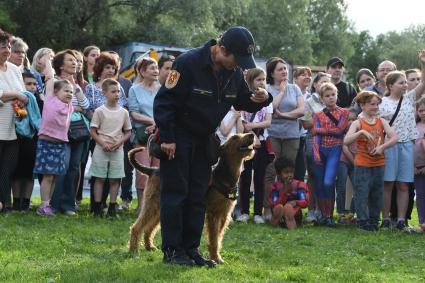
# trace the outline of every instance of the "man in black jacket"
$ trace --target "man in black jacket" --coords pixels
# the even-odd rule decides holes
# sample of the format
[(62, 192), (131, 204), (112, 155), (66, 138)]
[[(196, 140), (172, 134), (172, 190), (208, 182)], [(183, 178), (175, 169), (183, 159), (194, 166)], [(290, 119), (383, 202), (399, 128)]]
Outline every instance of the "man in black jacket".
[(253, 56), (255, 45), (251, 34), (245, 27), (232, 27), (217, 41), (212, 39), (202, 47), (191, 50), (176, 58), (169, 76), (159, 91), (154, 102), (154, 119), (159, 128), (161, 148), (168, 158), (161, 158), (161, 202), (160, 215), (162, 239), (162, 249), (164, 253), (164, 263), (187, 265), (214, 266), (215, 263), (204, 258), (198, 249), (204, 224), (206, 195), (211, 172), (211, 162), (207, 157), (206, 141), (215, 131), (232, 105), (235, 109), (254, 112), (269, 104), (273, 98), (263, 88), (251, 93), (244, 79), (243, 70), (255, 67)]

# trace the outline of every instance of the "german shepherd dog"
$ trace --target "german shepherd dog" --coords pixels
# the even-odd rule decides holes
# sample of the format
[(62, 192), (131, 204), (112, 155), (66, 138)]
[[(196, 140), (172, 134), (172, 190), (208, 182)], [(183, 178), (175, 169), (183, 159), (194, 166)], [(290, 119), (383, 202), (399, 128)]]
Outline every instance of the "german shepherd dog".
[[(219, 160), (212, 172), (212, 177), (207, 194), (206, 215), (206, 225), (208, 242), (209, 258), (218, 263), (224, 262), (220, 254), (222, 240), (236, 202), (237, 188), (237, 182), (240, 176), (243, 161), (251, 159), (255, 155), (254, 146), (254, 133), (232, 135), (225, 144), (220, 147)], [(135, 159), (135, 154), (146, 149), (142, 147), (134, 149), (128, 152), (130, 163), (139, 171), (149, 176), (148, 182), (144, 191), (143, 205), (137, 219), (130, 229), (129, 251), (133, 253), (137, 251), (139, 239), (142, 231), (144, 235), (144, 246), (146, 250), (156, 250), (153, 241), (155, 235), (159, 228), (160, 218), (160, 186), (159, 169), (146, 167), (139, 163)]]

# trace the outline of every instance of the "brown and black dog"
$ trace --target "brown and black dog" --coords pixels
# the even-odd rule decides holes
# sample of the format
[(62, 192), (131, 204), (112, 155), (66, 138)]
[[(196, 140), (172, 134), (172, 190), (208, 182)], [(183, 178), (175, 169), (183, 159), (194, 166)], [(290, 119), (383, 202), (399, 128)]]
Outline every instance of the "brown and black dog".
[[(233, 209), (235, 205), (237, 182), (240, 176), (243, 161), (253, 158), (254, 154), (254, 135), (250, 133), (246, 134), (238, 134), (231, 137), (225, 144), (220, 147), (219, 162), (212, 172), (212, 177), (207, 194), (206, 215), (206, 226), (208, 238), (208, 242), (209, 258), (219, 263), (224, 262), (220, 255), (221, 245), (225, 230), (228, 226)], [(135, 159), (135, 154), (140, 151), (144, 150), (144, 148), (136, 148), (128, 152), (130, 163), (139, 171), (149, 176), (148, 182), (144, 191), (144, 197), (141, 211), (137, 219), (130, 229), (130, 235), (129, 248), (130, 252), (136, 252), (138, 248), (138, 244), (141, 233), (144, 233), (144, 245), (146, 250), (155, 250), (156, 248), (153, 243), (154, 237), (159, 228), (160, 216), (160, 188), (159, 169), (146, 167), (139, 163)]]

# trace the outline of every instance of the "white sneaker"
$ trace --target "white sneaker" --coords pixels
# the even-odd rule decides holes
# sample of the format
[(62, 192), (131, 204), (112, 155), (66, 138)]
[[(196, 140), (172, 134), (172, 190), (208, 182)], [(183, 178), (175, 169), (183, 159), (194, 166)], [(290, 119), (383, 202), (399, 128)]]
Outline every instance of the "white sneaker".
[(249, 215), (247, 214), (242, 214), (236, 218), (236, 221), (240, 222), (245, 223), (249, 220)]
[(317, 219), (314, 211), (308, 211), (306, 219), (306, 222), (310, 223), (316, 221)]
[(76, 214), (76, 212), (71, 210), (66, 210), (64, 213), (65, 215), (70, 216), (75, 216)]
[(131, 206), (131, 202), (129, 201), (125, 201), (121, 204), (121, 208), (124, 210), (129, 210)]
[(255, 215), (254, 218), (254, 222), (257, 224), (264, 224), (265, 222), (262, 216), (258, 215)]
[(270, 209), (264, 209), (263, 217), (262, 217), (264, 221), (265, 221), (269, 222), (272, 218), (272, 214)]

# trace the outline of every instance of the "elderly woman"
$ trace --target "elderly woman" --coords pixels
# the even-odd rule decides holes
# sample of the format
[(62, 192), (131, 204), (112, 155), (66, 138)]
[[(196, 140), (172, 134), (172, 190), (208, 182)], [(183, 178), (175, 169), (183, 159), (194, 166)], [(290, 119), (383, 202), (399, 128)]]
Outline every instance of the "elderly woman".
[(50, 61), (53, 60), (54, 55), (54, 51), (52, 49), (48, 48), (39, 48), (41, 49), (37, 50), (33, 57), (33, 59), (30, 68), (31, 73), (35, 73), (39, 75), (34, 77), (36, 77), (37, 87), (37, 89), (39, 93), (43, 93), (45, 87), (44, 83), (45, 71), (46, 65), (45, 65), (43, 57), (47, 56), (50, 60)]
[(18, 37), (14, 37), (11, 42), (11, 54), (8, 60), (10, 62), (14, 64), (19, 67), (23, 72), (25, 68), (29, 68), (25, 64), (26, 54), (29, 48), (27, 44), (22, 39)]
[[(65, 175), (59, 175), (56, 180), (55, 190), (54, 191), (51, 202), (51, 206), (57, 210), (63, 212), (67, 215), (75, 215), (75, 197), (77, 180), (79, 179), (79, 170), (85, 143), (84, 141), (76, 141), (70, 140), (69, 145), (69, 162), (67, 171)], [(72, 99), (72, 102), (74, 109), (73, 117), (78, 117), (80, 120), (85, 118), (80, 114), (85, 113), (89, 106), (89, 103), (82, 90), (74, 78), (77, 72), (77, 60), (75, 52), (73, 50), (67, 49), (57, 53), (53, 59), (52, 65), (58, 78), (64, 80), (66, 79), (72, 83), (74, 87), (74, 95)]]
[(14, 171), (16, 167), (18, 158), (19, 147), (15, 130), (15, 115), (12, 104), (16, 100), (21, 103), (27, 103), (28, 99), (21, 91), (25, 90), (23, 79), (19, 68), (15, 65), (7, 61), (11, 53), (11, 46), (10, 44), (11, 36), (7, 33), (0, 29), (0, 126), (0, 203), (4, 204), (1, 212), (6, 212), (10, 206), (11, 182), (11, 175)]
[[(158, 78), (159, 72), (157, 62), (151, 58), (142, 58), (137, 65), (137, 73), (140, 78), (141, 83), (135, 84), (130, 88), (128, 106), (132, 121), (137, 133), (135, 143), (137, 147), (146, 145), (146, 139), (143, 139), (155, 129), (155, 123), (153, 117), (153, 101), (159, 89)], [(147, 176), (137, 171), (136, 176), (136, 188), (138, 199), (138, 209), (140, 209), (142, 201), (143, 193), (147, 180)], [(147, 151), (142, 151), (136, 155), (136, 160), (145, 165), (151, 167), (159, 167), (159, 160), (153, 157), (150, 157)]]

